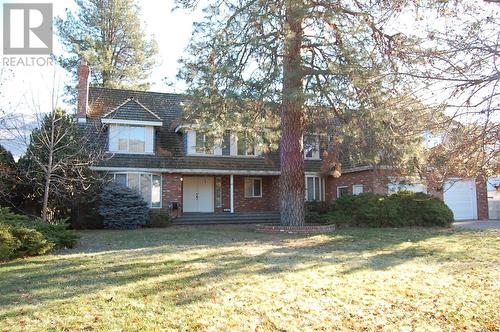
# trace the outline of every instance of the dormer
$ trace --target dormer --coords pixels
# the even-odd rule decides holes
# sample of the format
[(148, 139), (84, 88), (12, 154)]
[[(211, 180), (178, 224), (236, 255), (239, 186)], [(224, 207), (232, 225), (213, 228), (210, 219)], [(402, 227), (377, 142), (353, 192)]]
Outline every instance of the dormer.
[(138, 101), (131, 97), (119, 106), (101, 117), (101, 122), (109, 126), (108, 137), (108, 151), (113, 153), (126, 154), (154, 154), (154, 139), (155, 127), (161, 127), (163, 123), (162, 119), (152, 111), (147, 108)]

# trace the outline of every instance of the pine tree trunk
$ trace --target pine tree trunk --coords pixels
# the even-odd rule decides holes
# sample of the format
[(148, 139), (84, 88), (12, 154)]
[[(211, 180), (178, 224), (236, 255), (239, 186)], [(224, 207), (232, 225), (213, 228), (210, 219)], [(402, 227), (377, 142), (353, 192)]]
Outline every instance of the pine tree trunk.
[(281, 168), (280, 184), (281, 194), (281, 224), (285, 226), (304, 226), (304, 202), (305, 194), (304, 171), (303, 141), (304, 121), (303, 108), (304, 104), (303, 87), (303, 79), (301, 50), (303, 34), (303, 29), (302, 25), (303, 17), (301, 1), (289, 0), (286, 4), (285, 42), (281, 115), (281, 139), (280, 146)]

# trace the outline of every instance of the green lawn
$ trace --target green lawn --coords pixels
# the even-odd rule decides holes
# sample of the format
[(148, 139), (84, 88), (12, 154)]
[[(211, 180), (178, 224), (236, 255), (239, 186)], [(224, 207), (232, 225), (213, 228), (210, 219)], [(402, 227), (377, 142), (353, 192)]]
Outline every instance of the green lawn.
[(230, 330), (382, 330), (495, 330), (499, 328), (500, 261), (500, 232), (491, 230), (478, 232), (434, 229), (345, 229), (333, 234), (308, 236), (259, 234), (246, 226), (195, 226), (129, 231), (85, 231), (78, 248), (49, 255), (0, 264), (0, 330)]

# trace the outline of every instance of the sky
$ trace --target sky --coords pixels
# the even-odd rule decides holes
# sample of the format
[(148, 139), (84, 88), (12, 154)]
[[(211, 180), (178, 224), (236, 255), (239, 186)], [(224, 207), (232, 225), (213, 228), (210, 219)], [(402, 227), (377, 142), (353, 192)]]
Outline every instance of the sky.
[[(201, 19), (200, 11), (194, 12), (178, 9), (173, 12), (174, 1), (164, 0), (138, 0), (141, 10), (141, 14), (146, 32), (154, 36), (158, 44), (159, 51), (157, 67), (153, 70), (151, 78), (152, 85), (150, 90), (160, 92), (183, 92), (184, 85), (175, 79), (179, 67), (177, 61), (182, 55), (191, 35), (193, 22)], [(0, 108), (14, 110), (14, 114), (21, 116), (33, 116), (37, 111), (37, 105), (43, 105), (50, 110), (53, 100), (59, 105), (71, 109), (75, 105), (65, 105), (62, 99), (63, 86), (70, 79), (65, 70), (57, 65), (7, 67), (0, 63), (0, 78), (7, 82), (0, 87)], [(77, 11), (77, 5), (71, 0), (29, 0), (25, 1), (7, 0), (0, 0), (0, 20), (3, 20), (3, 3), (53, 3), (53, 16), (65, 17), (66, 9)], [(57, 55), (65, 53), (56, 35), (53, 35), (53, 53)], [(0, 140), (2, 144), (9, 145), (9, 150), (16, 150), (22, 148), (12, 142)], [(165, 85), (164, 77), (170, 82), (174, 82), (173, 86)], [(58, 98), (52, 98), (53, 89), (57, 91)], [(0, 44), (3, 44), (3, 32), (0, 36)], [(3, 30), (3, 21), (0, 27)], [(2, 56), (4, 56), (2, 47)]]
[[(181, 82), (175, 82), (175, 77), (178, 69), (177, 61), (182, 55), (191, 35), (193, 21), (202, 17), (199, 13), (179, 9), (172, 13), (174, 5), (173, 1), (138, 0), (146, 32), (154, 36), (158, 43), (159, 50), (157, 67), (153, 71), (151, 78), (152, 85), (151, 90), (161, 92), (182, 92), (183, 86)], [(9, 77), (9, 84), (3, 88), (3, 95), (8, 96), (9, 102), (16, 105), (22, 99), (50, 98), (53, 86), (62, 88), (69, 77), (64, 70), (56, 65), (51, 66), (9, 67), (12, 71)], [(65, 17), (66, 8), (74, 11), (78, 8), (72, 0), (55, 0), (51, 2), (46, 0), (32, 0), (24, 1), (0, 0), (0, 4), (9, 3), (53, 3), (53, 16)], [(56, 35), (53, 35), (54, 54), (60, 55), (65, 53)], [(170, 87), (166, 85), (162, 79), (166, 78), (177, 83)], [(0, 9), (0, 17), (3, 21), (3, 4)], [(0, 63), (0, 68), (5, 66)], [(3, 45), (2, 35), (0, 39)]]
[[(202, 16), (199, 10), (194, 12), (179, 9), (173, 12), (174, 0), (137, 0), (141, 8), (141, 16), (146, 32), (154, 36), (158, 44), (159, 51), (157, 67), (153, 71), (150, 80), (152, 84), (150, 91), (182, 93), (184, 88), (182, 82), (175, 80), (179, 67), (177, 61), (182, 55), (189, 41), (192, 31), (193, 22), (201, 20)], [(25, 117), (31, 116), (37, 112), (43, 112), (52, 109), (52, 94), (54, 87), (57, 92), (55, 102), (68, 109), (74, 109), (76, 105), (64, 105), (62, 96), (63, 88), (70, 78), (65, 71), (57, 65), (47, 66), (26, 66), (6, 67), (0, 61), (0, 109), (14, 110), (14, 114)], [(0, 0), (0, 20), (3, 20), (3, 3), (53, 3), (53, 17), (59, 16), (64, 18), (66, 9), (76, 12), (77, 6), (73, 0)], [(54, 55), (63, 55), (64, 51), (56, 35), (53, 35)], [(16, 149), (11, 142), (0, 139), (0, 144), (8, 145), (9, 150)], [(171, 87), (165, 83), (165, 79), (175, 84)], [(3, 36), (0, 32), (0, 44), (3, 44)], [(39, 110), (35, 109), (38, 104), (44, 106)], [(399, 18), (399, 22), (404, 22), (404, 19)], [(5, 83), (1, 86), (2, 78)], [(4, 24), (0, 24), (2, 30)], [(402, 28), (398, 24), (398, 29)]]

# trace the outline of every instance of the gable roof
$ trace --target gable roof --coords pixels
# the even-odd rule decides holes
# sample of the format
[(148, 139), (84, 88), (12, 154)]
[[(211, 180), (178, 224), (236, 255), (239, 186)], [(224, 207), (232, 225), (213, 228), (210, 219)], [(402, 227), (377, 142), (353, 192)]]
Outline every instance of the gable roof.
[[(155, 155), (114, 154), (111, 158), (101, 161), (98, 166), (108, 168), (130, 168), (157, 170), (167, 169), (188, 170), (219, 170), (242, 171), (279, 172), (280, 166), (279, 152), (273, 152), (257, 158), (245, 158), (230, 156), (195, 156), (185, 155), (183, 147), (185, 143), (181, 134), (175, 132), (176, 120), (182, 113), (182, 95), (176, 94), (93, 87), (89, 87), (89, 101), (88, 124), (91, 126), (111, 117), (115, 120), (119, 116), (126, 120), (134, 120), (139, 121), (139, 117), (154, 117), (153, 121), (162, 121), (163, 125), (155, 129)], [(305, 172), (320, 172), (322, 162), (318, 160), (305, 160)], [(107, 144), (107, 138), (103, 136), (103, 145)]]
[(147, 108), (138, 101), (133, 98), (135, 97), (128, 97), (130, 98), (116, 108), (107, 113), (102, 116), (102, 119), (116, 119), (120, 120), (141, 121), (163, 121), (160, 117), (152, 111)]

